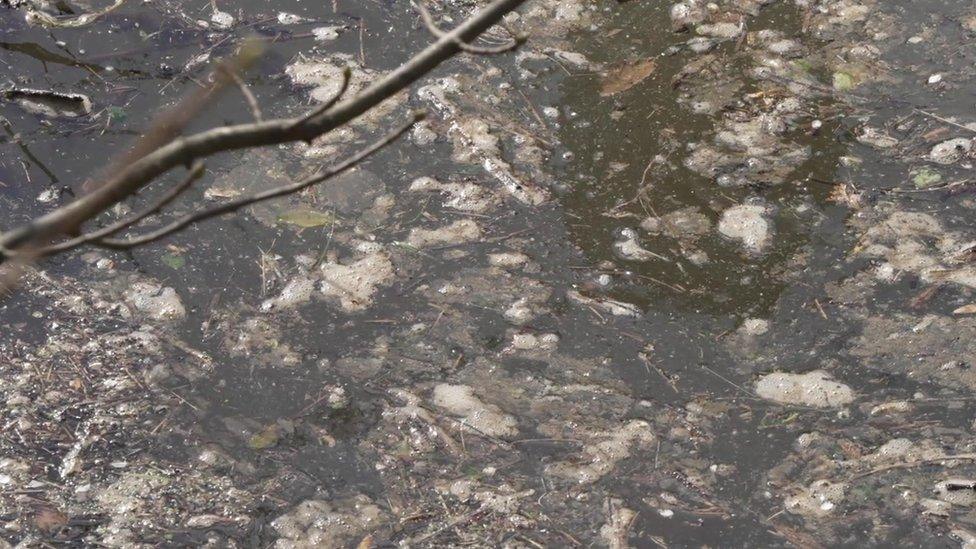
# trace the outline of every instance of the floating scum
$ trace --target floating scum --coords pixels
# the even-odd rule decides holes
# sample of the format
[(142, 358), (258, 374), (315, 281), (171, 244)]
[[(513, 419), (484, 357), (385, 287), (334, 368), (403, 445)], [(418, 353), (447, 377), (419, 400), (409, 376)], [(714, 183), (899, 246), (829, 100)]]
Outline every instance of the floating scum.
[[(258, 43), (246, 43), (238, 55), (220, 65), (215, 72), (215, 85), (190, 96), (170, 113), (162, 115), (154, 126), (119, 163), (118, 171), (103, 180), (86, 185), (90, 192), (66, 206), (49, 213), (20, 228), (10, 230), (0, 236), (0, 251), (5, 259), (13, 258), (20, 247), (28, 257), (61, 252), (80, 245), (95, 243), (115, 248), (133, 247), (160, 239), (198, 221), (233, 211), (254, 203), (297, 192), (347, 170), (404, 133), (424, 116), (416, 113), (410, 122), (345, 161), (310, 178), (190, 214), (150, 233), (128, 239), (108, 239), (106, 234), (84, 235), (52, 246), (47, 241), (78, 231), (83, 224), (180, 164), (196, 167), (201, 159), (219, 152), (297, 141), (308, 141), (348, 123), (423, 76), (442, 62), (460, 52), (489, 55), (508, 51), (525, 41), (523, 36), (516, 37), (511, 45), (487, 49), (467, 44), (525, 1), (521, 0), (497, 0), (448, 33), (429, 25), (437, 41), (407, 63), (375, 81), (351, 98), (344, 97), (350, 74), (345, 72), (342, 84), (334, 96), (304, 115), (291, 119), (262, 120), (256, 110), (254, 123), (219, 128), (175, 139), (180, 129), (222, 88), (242, 82), (237, 75), (253, 63), (260, 53)], [(127, 227), (154, 213), (161, 207), (157, 204), (117, 230)], [(243, 95), (250, 100), (253, 96), (241, 85)], [(426, 10), (421, 6), (421, 13), (429, 20)], [(173, 198), (165, 195), (162, 204)]]
[[(430, 116), (403, 132), (402, 147), (381, 162), (352, 166), (316, 192), (278, 196), (279, 202), (242, 204), (239, 217), (208, 220), (213, 246), (187, 244), (198, 236), (165, 232), (189, 215), (292, 184), (286, 160), (305, 166), (339, 155), (378, 127), (372, 110), (334, 132), (263, 155), (243, 154), (239, 166), (215, 179), (198, 205), (180, 190), (208, 176), (201, 157), (136, 212), (113, 211), (110, 220), (78, 236), (53, 234), (33, 247), (86, 245), (23, 275), (21, 290), (6, 299), (0, 341), (2, 537), (10, 543), (312, 547), (778, 546), (967, 544), (973, 539), (973, 357), (976, 334), (972, 288), (971, 115), (950, 98), (964, 96), (974, 74), (964, 45), (976, 28), (969, 2), (953, 13), (928, 5), (821, 0), (597, 4), (571, 0), (535, 0), (507, 20), (539, 36), (513, 57), (482, 58), (380, 101), (394, 117), (413, 102), (430, 108)], [(275, 107), (250, 101), (283, 80), (308, 92), (326, 112), (291, 118), (299, 126), (317, 120), (386, 78), (348, 50), (357, 49), (356, 23), (271, 12), (255, 16), (227, 0), (202, 12), (208, 38), (242, 26), (325, 25), (327, 39), (282, 65), (280, 78), (249, 94), (242, 71), (224, 73), (227, 92), (240, 93), (252, 124), (272, 123)], [(138, 234), (159, 237), (121, 253), (96, 249)], [(511, 36), (499, 30), (478, 44), (511, 46)], [(884, 94), (926, 99), (924, 109), (890, 100)], [(29, 250), (18, 244), (10, 257), (25, 263)], [(161, 234), (142, 215), (163, 215)], [(24, 132), (20, 143), (34, 147), (38, 133)], [(433, 16), (424, 12), (415, 24), (434, 27)], [(669, 8), (678, 34), (667, 33)], [(113, 13), (94, 24), (116, 25)]]

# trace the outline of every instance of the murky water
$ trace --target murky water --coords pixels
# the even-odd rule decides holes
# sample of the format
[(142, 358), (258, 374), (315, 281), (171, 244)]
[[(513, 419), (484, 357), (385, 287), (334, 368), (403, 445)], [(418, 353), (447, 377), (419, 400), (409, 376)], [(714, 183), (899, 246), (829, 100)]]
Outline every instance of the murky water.
[[(215, 357), (213, 371), (171, 390), (188, 404), (149, 452), (170, 460), (192, 459), (200, 447), (214, 445), (246, 464), (236, 481), (273, 501), (237, 539), (245, 546), (266, 545), (276, 539), (267, 524), (299, 501), (365, 495), (401, 517), (388, 539), (401, 542), (420, 530), (402, 516), (430, 512), (424, 489), (453, 476), (481, 479), (487, 458), (504, 465), (504, 482), (544, 494), (573, 494), (575, 501), (539, 501), (529, 514), (547, 538), (592, 541), (607, 516), (586, 494), (640, 510), (624, 538), (636, 546), (803, 546), (802, 519), (785, 519), (775, 471), (787, 469), (801, 433), (858, 430), (868, 403), (851, 413), (763, 401), (751, 389), (756, 375), (772, 370), (828, 369), (863, 394), (899, 398), (931, 392), (932, 403), (919, 405), (913, 421), (939, 425), (947, 433), (971, 429), (972, 401), (944, 408), (940, 399), (960, 399), (950, 388), (930, 386), (907, 372), (866, 367), (849, 351), (864, 325), (827, 296), (827, 285), (841, 286), (864, 268), (847, 257), (852, 244), (851, 209), (832, 196), (838, 182), (855, 181), (874, 201), (905, 180), (913, 169), (857, 142), (863, 124), (893, 125), (917, 106), (948, 116), (971, 115), (973, 95), (918, 86), (918, 74), (964, 72), (973, 64), (971, 38), (952, 22), (969, 8), (965, 2), (896, 2), (887, 8), (904, 20), (933, 18), (937, 49), (893, 48), (887, 82), (856, 89), (870, 100), (852, 108), (842, 95), (823, 94), (803, 104), (808, 112), (779, 137), (811, 154), (780, 183), (725, 186), (682, 163), (694, 147), (714, 139), (722, 112), (693, 115), (675, 78), (697, 56), (684, 45), (690, 36), (669, 32), (668, 3), (642, 1), (600, 6), (597, 27), (570, 32), (558, 45), (587, 57), (590, 68), (556, 62), (519, 81), (523, 60), (457, 61), (432, 77), (457, 73), (471, 79), (512, 78), (518, 93), (462, 97), (463, 107), (503, 128), (505, 153), (513, 156), (525, 134), (549, 155), (538, 167), (512, 161), (529, 178), (539, 171), (553, 183), (555, 200), (534, 208), (506, 199), (504, 209), (473, 215), (489, 235), (456, 251), (399, 249), (414, 227), (466, 218), (441, 203), (405, 192), (412, 179), (425, 175), (498, 187), (478, 164), (457, 162), (449, 138), (425, 145), (405, 142), (381, 153), (338, 188), (395, 195), (394, 215), (363, 217), (375, 198), (338, 213), (339, 223), (296, 230), (259, 213), (207, 222), (161, 244), (116, 255), (113, 273), (98, 273), (81, 253), (44, 264), (52, 274), (111, 281), (116, 272), (149, 277), (176, 289), (189, 311), (174, 333), (188, 345)], [(377, 71), (392, 69), (429, 40), (405, 2), (338, 3), (338, 12), (300, 2), (242, 0), (218, 5), (242, 21), (230, 31), (203, 29), (193, 21), (210, 18), (211, 5), (128, 6), (81, 30), (27, 27), (16, 10), (0, 10), (0, 63), (12, 85), (84, 93), (92, 98), (94, 117), (45, 119), (8, 102), (0, 103), (6, 134), (0, 142), (0, 198), (9, 228), (70, 199), (113, 155), (149, 126), (153, 115), (199, 84), (205, 62), (229, 54), (242, 38), (258, 36), (268, 52), (246, 78), (268, 116), (291, 116), (308, 103), (307, 91), (289, 82), (284, 70), (298, 58), (341, 52)], [(519, 420), (518, 439), (458, 457), (441, 450), (422, 457), (407, 450), (416, 432), (397, 442), (386, 432), (393, 390), (425, 391), (442, 382), (470, 384)], [(394, 250), (398, 274), (375, 298), (376, 305), (355, 314), (318, 302), (264, 317), (257, 309), (299, 270), (292, 258), (304, 252), (321, 260), (361, 238), (374, 238)], [(573, 428), (596, 430), (630, 420), (649, 421), (657, 438), (650, 449), (628, 452), (610, 474), (583, 488), (553, 488), (552, 464), (579, 458)], [(178, 209), (205, 199), (203, 191), (231, 172), (235, 184), (259, 189), (269, 169), (291, 179), (310, 172), (309, 161), (285, 147), (257, 154), (230, 154), (209, 162), (207, 176)], [(770, 208), (776, 237), (763, 254), (750, 254), (715, 230), (724, 210), (757, 198)], [(794, 38), (806, 33), (806, 13), (790, 2), (775, 2), (748, 19), (749, 31), (772, 30)], [(694, 207), (708, 227), (691, 239), (641, 229), (643, 220)], [(657, 63), (652, 74), (621, 94), (600, 96), (606, 69), (650, 58)], [(22, 341), (44, 331), (31, 297), (15, 296), (6, 303), (2, 319)], [(488, 278), (481, 258), (514, 243), (531, 258), (534, 270)], [(869, 315), (895, 314), (919, 294), (918, 278), (908, 277), (873, 296)], [(194, 129), (247, 120), (248, 113), (233, 89), (194, 123)], [(545, 313), (514, 328), (504, 309), (543, 280)], [(510, 348), (513, 334), (558, 334), (558, 355), (521, 355)], [(567, 296), (575, 290), (585, 297), (633, 303), (642, 313), (634, 318), (616, 317), (593, 305), (580, 306)], [(762, 101), (784, 91), (745, 75), (729, 83), (734, 95)], [(932, 194), (917, 197), (962, 230), (969, 207)], [(753, 61), (740, 54), (743, 40), (718, 43), (711, 53), (746, 75)], [(622, 259), (613, 246), (629, 228), (652, 260)], [(333, 386), (344, 386), (353, 405), (322, 416), (316, 407)], [(906, 519), (872, 542), (929, 541)], [(566, 397), (568, 412), (538, 404), (588, 382), (607, 393)], [(740, 335), (743, 320), (767, 319), (771, 332), (760, 341)], [(267, 451), (242, 433), (263, 433), (271, 425), (286, 443)], [(312, 194), (300, 202), (337, 211), (340, 195)], [(390, 482), (392, 453), (417, 470)], [(269, 343), (256, 340), (247, 322), (266, 317)], [(313, 28), (337, 26), (338, 39), (317, 42)], [(933, 302), (960, 303), (969, 294), (946, 290)], [(953, 66), (925, 64), (954, 46)], [(830, 48), (831, 37), (805, 38), (806, 49)], [(947, 167), (946, 179), (971, 176), (971, 167)], [(535, 397), (505, 393), (549, 384)], [(826, 66), (810, 71), (829, 86), (831, 71)], [(305, 18), (297, 24), (280, 23), (279, 11)], [(847, 537), (832, 542), (859, 544), (854, 521)], [(451, 297), (450, 285), (472, 289), (467, 297)], [(183, 533), (182, 543), (202, 542), (201, 532)], [(444, 136), (451, 121), (438, 121), (433, 127)], [(564, 424), (565, 438), (551, 435)]]
[[(622, 227), (636, 228), (642, 219), (694, 206), (716, 224), (719, 211), (760, 193), (783, 212), (776, 219), (777, 236), (775, 249), (759, 261), (746, 257), (718, 235), (707, 235), (694, 245), (710, 259), (697, 266), (682, 253), (682, 243), (666, 236), (647, 238), (645, 245), (664, 259), (644, 263), (622, 261), (620, 269), (633, 273), (622, 282), (616, 294), (655, 307), (672, 307), (704, 313), (761, 316), (769, 311), (784, 289), (778, 277), (785, 261), (811, 238), (811, 220), (798, 218), (791, 208), (804, 200), (822, 206), (826, 191), (810, 178), (832, 181), (840, 157), (845, 151), (844, 140), (836, 137), (829, 126), (817, 137), (804, 138), (802, 132), (789, 136), (813, 147), (815, 156), (798, 168), (789, 181), (772, 189), (726, 188), (680, 165), (689, 144), (700, 142), (714, 130), (712, 115), (696, 115), (676, 107), (679, 94), (672, 82), (679, 70), (693, 57), (686, 52), (671, 53), (670, 48), (683, 45), (688, 35), (652, 31), (667, 24), (667, 6), (637, 3), (616, 11), (602, 33), (580, 33), (580, 47), (596, 60), (612, 65), (633, 59), (650, 58), (658, 59), (657, 71), (636, 89), (617, 97), (599, 99), (599, 77), (568, 77), (561, 87), (567, 109), (575, 113), (575, 120), (563, 127), (560, 137), (577, 155), (568, 176), (577, 178), (572, 193), (565, 198), (573, 238), (594, 262), (618, 259), (612, 256), (612, 244)], [(783, 3), (764, 11), (751, 25), (755, 28), (774, 29), (793, 36), (801, 24), (797, 10)], [(754, 82), (745, 81), (745, 93), (760, 91)], [(735, 50), (735, 43), (719, 45), (719, 52)]]

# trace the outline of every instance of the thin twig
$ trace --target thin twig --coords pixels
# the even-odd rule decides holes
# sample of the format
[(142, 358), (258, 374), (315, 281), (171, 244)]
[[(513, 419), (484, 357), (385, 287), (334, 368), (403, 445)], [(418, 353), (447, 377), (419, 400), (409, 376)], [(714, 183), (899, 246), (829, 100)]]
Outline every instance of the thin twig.
[(365, 20), (360, 17), (359, 24), (359, 38), (360, 60), (361, 65), (366, 66), (366, 59), (364, 42), (365, 30)]
[[(523, 35), (516, 35), (510, 43), (495, 47), (481, 47), (472, 45), (458, 40), (457, 44), (460, 49), (465, 52), (477, 55), (496, 55), (506, 53), (514, 50), (523, 45), (528, 38)], [(422, 0), (416, 0), (413, 4), (420, 14), (425, 26), (431, 34), (437, 38), (443, 38), (449, 34), (438, 27), (431, 14), (422, 3)]]
[(542, 128), (546, 128), (548, 127), (541, 115), (534, 105), (525, 93), (520, 89), (516, 87), (516, 90), (528, 106), (533, 115)]
[(282, 196), (295, 193), (342, 173), (353, 167), (366, 158), (397, 139), (424, 117), (423, 113), (416, 113), (410, 121), (388, 135), (339, 164), (319, 174), (301, 181), (275, 187), (259, 193), (241, 198), (201, 211), (189, 214), (161, 228), (146, 234), (128, 239), (104, 239), (96, 243), (101, 246), (114, 249), (127, 249), (152, 242), (180, 231), (190, 225), (200, 221), (235, 211), (250, 205)]
[[(249, 67), (263, 54), (264, 46), (254, 41), (247, 41), (240, 48), (236, 55), (219, 63), (213, 71), (213, 84), (208, 87), (201, 87), (178, 102), (174, 107), (155, 117), (150, 126), (150, 130), (140, 137), (128, 151), (111, 163), (106, 170), (97, 177), (84, 183), (83, 189), (89, 192), (89, 196), (97, 196), (96, 191), (105, 185), (110, 187), (120, 178), (119, 172), (123, 173), (135, 163), (158, 152), (167, 145), (171, 146), (185, 128), (191, 122), (234, 81), (229, 75), (242, 73)], [(187, 158), (179, 164), (190, 165), (192, 159)], [(66, 227), (69, 232), (76, 227)], [(103, 182), (100, 178), (109, 178)]]
[[(154, 179), (179, 165), (188, 165), (198, 159), (228, 151), (300, 141), (308, 141), (348, 123), (420, 79), (436, 67), (462, 50), (459, 44), (469, 42), (500, 21), (507, 14), (520, 6), (526, 0), (495, 0), (470, 18), (419, 53), (409, 61), (375, 81), (352, 98), (341, 101), (326, 113), (306, 123), (295, 126), (295, 119), (279, 119), (220, 127), (184, 137), (176, 137), (164, 140), (156, 139), (156, 146), (144, 154), (132, 154), (114, 170), (107, 173), (105, 181), (92, 186), (91, 192), (66, 205), (0, 235), (0, 250), (47, 244), (53, 238), (76, 231), (82, 224), (135, 193)], [(148, 140), (140, 141), (139, 152), (143, 152)], [(0, 262), (10, 257), (4, 255)]]
[(652, 358), (644, 353), (639, 355), (649, 373), (650, 368), (653, 368), (656, 372), (670, 387), (675, 393), (680, 394), (680, 392), (674, 380), (669, 376), (655, 363), (654, 363)]
[(419, 545), (436, 537), (447, 530), (452, 529), (471, 520), (487, 510), (487, 506), (483, 505), (482, 506), (467, 514), (454, 518), (443, 526), (425, 535), (419, 537), (410, 541), (410, 545)]
[(348, 89), (351, 78), (351, 68), (346, 66), (343, 71), (341, 84), (339, 89), (334, 96), (324, 103), (320, 105), (293, 123), (293, 128), (306, 123), (323, 114), (338, 102), (344, 95)]
[(932, 118), (943, 123), (971, 132), (976, 133), (976, 128), (971, 127), (961, 124), (955, 122), (938, 115), (918, 108), (913, 108), (914, 111), (921, 114)]
[(966, 454), (948, 455), (942, 456), (935, 458), (898, 463), (878, 467), (851, 477), (851, 480), (856, 480), (894, 469), (901, 469), (910, 468), (928, 465), (938, 465), (948, 461), (976, 461), (976, 453), (964, 453)]
[(98, 241), (131, 226), (156, 213), (174, 200), (203, 175), (204, 171), (204, 163), (198, 160), (191, 168), (190, 172), (185, 179), (170, 189), (144, 210), (130, 217), (109, 225), (103, 228), (54, 245), (32, 251), (31, 256), (42, 256), (65, 251), (81, 246), (85, 244)]
[(711, 368), (704, 364), (700, 364), (701, 367), (712, 374), (730, 385), (735, 388), (750, 396), (757, 396), (752, 392), (746, 389), (740, 385), (734, 382), (722, 375), (717, 372)]
[(934, 186), (918, 189), (919, 188), (911, 189), (894, 188), (888, 190), (889, 193), (922, 193), (953, 189), (957, 187), (967, 185), (974, 181), (970, 179), (964, 179)]
[(228, 72), (227, 73), (237, 86), (244, 98), (252, 114), (252, 116), (255, 122), (259, 122), (263, 121), (263, 115), (257, 100), (245, 81), (235, 72)]
[[(19, 134), (14, 129), (9, 120), (0, 115), (0, 124), (8, 134), (13, 142), (18, 146), (27, 158), (43, 172), (50, 179), (52, 184), (58, 183), (59, 179), (47, 166), (36, 157), (24, 142)], [(26, 163), (22, 163), (28, 183), (31, 183), (30, 173)]]
[(828, 320), (828, 317), (818, 298), (817, 300), (815, 297), (814, 302), (819, 312), (823, 319)]
[(128, 0), (115, 0), (110, 6), (93, 12), (71, 17), (63, 18), (55, 17), (41, 10), (33, 8), (30, 3), (27, 10), (29, 22), (51, 28), (76, 28), (84, 26), (93, 22), (97, 19), (121, 7)]

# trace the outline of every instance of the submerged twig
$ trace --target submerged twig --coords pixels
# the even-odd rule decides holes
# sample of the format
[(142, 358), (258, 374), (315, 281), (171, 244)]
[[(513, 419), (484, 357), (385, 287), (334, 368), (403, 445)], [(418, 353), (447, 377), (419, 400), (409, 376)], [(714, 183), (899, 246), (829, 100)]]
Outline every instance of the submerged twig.
[(78, 16), (67, 18), (58, 18), (33, 7), (28, 8), (27, 18), (29, 23), (34, 24), (39, 24), (46, 27), (65, 28), (77, 28), (91, 23), (103, 16), (117, 9), (125, 4), (126, 0), (115, 0), (115, 2), (107, 8)]
[(975, 128), (958, 123), (938, 115), (919, 108), (914, 108), (913, 110), (918, 113), (934, 119), (945, 124), (974, 133), (976, 133), (976, 128)]
[(958, 461), (976, 461), (976, 453), (966, 453), (962, 454), (939, 456), (941, 457), (892, 464), (874, 468), (870, 470), (853, 476), (850, 480), (856, 480), (894, 469), (902, 469), (911, 468), (929, 465), (940, 465), (945, 462)]
[(409, 545), (418, 545), (437, 537), (444, 532), (467, 522), (473, 519), (480, 514), (484, 513), (488, 510), (485, 504), (475, 510), (467, 514), (456, 517), (441, 527), (429, 533), (411, 540)]
[(238, 73), (234, 72), (227, 72), (228, 76), (234, 81), (244, 98), (252, 114), (252, 116), (255, 122), (261, 122), (263, 119), (263, 115), (257, 100), (256, 98), (246, 83)]

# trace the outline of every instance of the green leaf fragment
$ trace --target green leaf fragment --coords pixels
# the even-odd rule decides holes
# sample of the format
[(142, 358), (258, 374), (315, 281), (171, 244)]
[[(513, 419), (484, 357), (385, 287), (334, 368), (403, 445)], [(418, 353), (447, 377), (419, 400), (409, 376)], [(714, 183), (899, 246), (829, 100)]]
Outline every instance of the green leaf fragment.
[(856, 84), (855, 78), (851, 74), (844, 72), (835, 72), (833, 75), (833, 86), (835, 90), (841, 91), (848, 90), (854, 87)]
[(809, 60), (805, 59), (798, 59), (793, 62), (794, 67), (800, 74), (811, 72), (814, 66)]
[(293, 225), (304, 228), (309, 228), (318, 227), (335, 223), (335, 218), (332, 214), (304, 208), (297, 208), (283, 213), (278, 216), (278, 222)]
[(186, 263), (186, 261), (184, 257), (180, 255), (170, 253), (162, 256), (161, 261), (166, 265), (172, 269), (178, 270), (184, 267)]
[(260, 450), (272, 447), (276, 445), (279, 439), (279, 431), (278, 426), (273, 424), (267, 427), (261, 431), (251, 436), (248, 442), (249, 447), (255, 450)]
[(127, 114), (125, 110), (121, 107), (115, 106), (109, 106), (106, 110), (109, 117), (113, 122), (118, 122), (123, 121), (127, 118)]
[(923, 168), (914, 173), (913, 182), (916, 188), (921, 189), (932, 187), (938, 184), (942, 181), (942, 175), (936, 171), (929, 168)]

